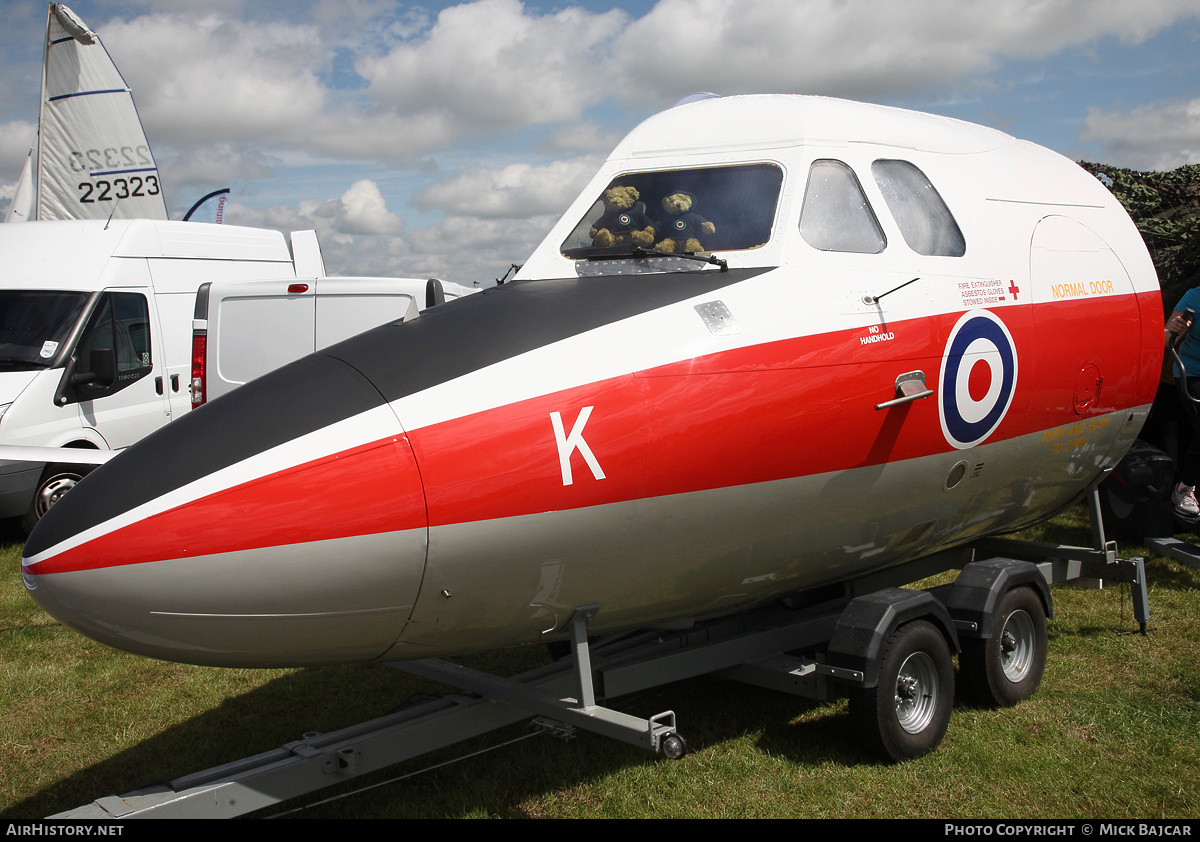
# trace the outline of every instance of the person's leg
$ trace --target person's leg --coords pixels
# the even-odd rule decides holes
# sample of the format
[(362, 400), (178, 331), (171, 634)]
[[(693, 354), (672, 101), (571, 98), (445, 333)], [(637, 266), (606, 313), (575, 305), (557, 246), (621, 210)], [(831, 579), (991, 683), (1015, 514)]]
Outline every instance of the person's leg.
[[(1173, 493), (1172, 499), (1176, 512), (1186, 517), (1200, 517), (1200, 504), (1197, 500), (1195, 490), (1197, 482), (1200, 478), (1200, 436), (1195, 436), (1180, 457), (1179, 462), (1180, 480)], [(1197, 405), (1193, 402), (1200, 399), (1200, 377), (1187, 377), (1187, 390), (1194, 400), (1185, 405), (1185, 414), (1194, 423), (1197, 416)]]

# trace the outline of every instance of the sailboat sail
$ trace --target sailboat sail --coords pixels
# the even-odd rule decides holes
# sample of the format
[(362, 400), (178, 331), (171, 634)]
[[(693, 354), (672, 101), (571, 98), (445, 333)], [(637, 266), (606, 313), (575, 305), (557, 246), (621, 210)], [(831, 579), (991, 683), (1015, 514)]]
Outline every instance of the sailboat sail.
[(49, 7), (42, 90), (42, 102), (39, 135), (36, 219), (132, 218), (168, 219), (158, 171), (129, 89), (98, 37), (64, 4), (51, 3)]
[(31, 164), (33, 155), (31, 150), (26, 159), (17, 182), (14, 195), (6, 214), (4, 222), (21, 222), (28, 221), (33, 218), (34, 210), (34, 196), (32, 170)]

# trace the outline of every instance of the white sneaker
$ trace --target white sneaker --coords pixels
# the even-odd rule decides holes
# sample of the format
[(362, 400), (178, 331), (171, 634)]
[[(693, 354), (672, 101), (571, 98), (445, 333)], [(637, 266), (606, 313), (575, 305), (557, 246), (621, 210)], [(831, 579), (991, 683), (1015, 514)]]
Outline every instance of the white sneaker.
[(1195, 517), (1200, 516), (1200, 503), (1196, 500), (1195, 487), (1178, 483), (1172, 496), (1172, 500), (1177, 513), (1186, 517)]

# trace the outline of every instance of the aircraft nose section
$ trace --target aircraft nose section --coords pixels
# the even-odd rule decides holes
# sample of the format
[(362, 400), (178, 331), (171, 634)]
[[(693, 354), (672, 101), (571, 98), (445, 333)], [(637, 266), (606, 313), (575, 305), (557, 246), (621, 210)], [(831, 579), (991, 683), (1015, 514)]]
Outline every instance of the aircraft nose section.
[(51, 615), (82, 633), (114, 647), (162, 659), (226, 666), (278, 666), (370, 660), (392, 646), (410, 615), (424, 568), (427, 535), (424, 494), (410, 445), (394, 413), (364, 376), (337, 359), (315, 355), (279, 370), (171, 424), (95, 471), (49, 511), (29, 537), (21, 563), (28, 593)]

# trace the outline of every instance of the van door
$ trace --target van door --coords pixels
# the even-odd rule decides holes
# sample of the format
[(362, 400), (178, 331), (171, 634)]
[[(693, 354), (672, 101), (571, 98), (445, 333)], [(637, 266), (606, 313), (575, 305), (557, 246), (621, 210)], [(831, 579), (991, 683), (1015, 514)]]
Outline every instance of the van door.
[[(414, 299), (414, 288), (423, 291), (424, 282), (381, 278), (323, 278), (316, 281), (315, 349), (322, 349), (380, 325), (403, 319)], [(417, 307), (423, 307), (424, 301), (419, 299)]]
[(207, 336), (208, 348), (207, 394), (210, 401), (234, 388), (314, 351), (315, 307), (311, 283), (284, 279), (225, 284), (213, 283), (208, 292)]
[[(170, 408), (163, 384), (166, 372), (156, 308), (151, 306), (149, 289), (106, 290), (99, 298), (77, 343), (60, 390), (59, 403), (78, 403), (84, 426), (95, 429), (112, 450), (127, 447), (167, 422), (170, 417)], [(110, 375), (103, 372), (105, 355), (111, 353), (115, 365)]]
[[(191, 395), (189, 388), (191, 361), (191, 331), (196, 291), (181, 292), (177, 291), (164, 292), (158, 288), (158, 279), (155, 278), (155, 294), (150, 303), (150, 308), (161, 328), (155, 341), (155, 348), (161, 347), (163, 352), (156, 361), (155, 383), (156, 391), (160, 388), (159, 377), (162, 381), (161, 386), (167, 397), (171, 419), (176, 420), (192, 408)], [(158, 372), (158, 362), (162, 362), (162, 373)]]

